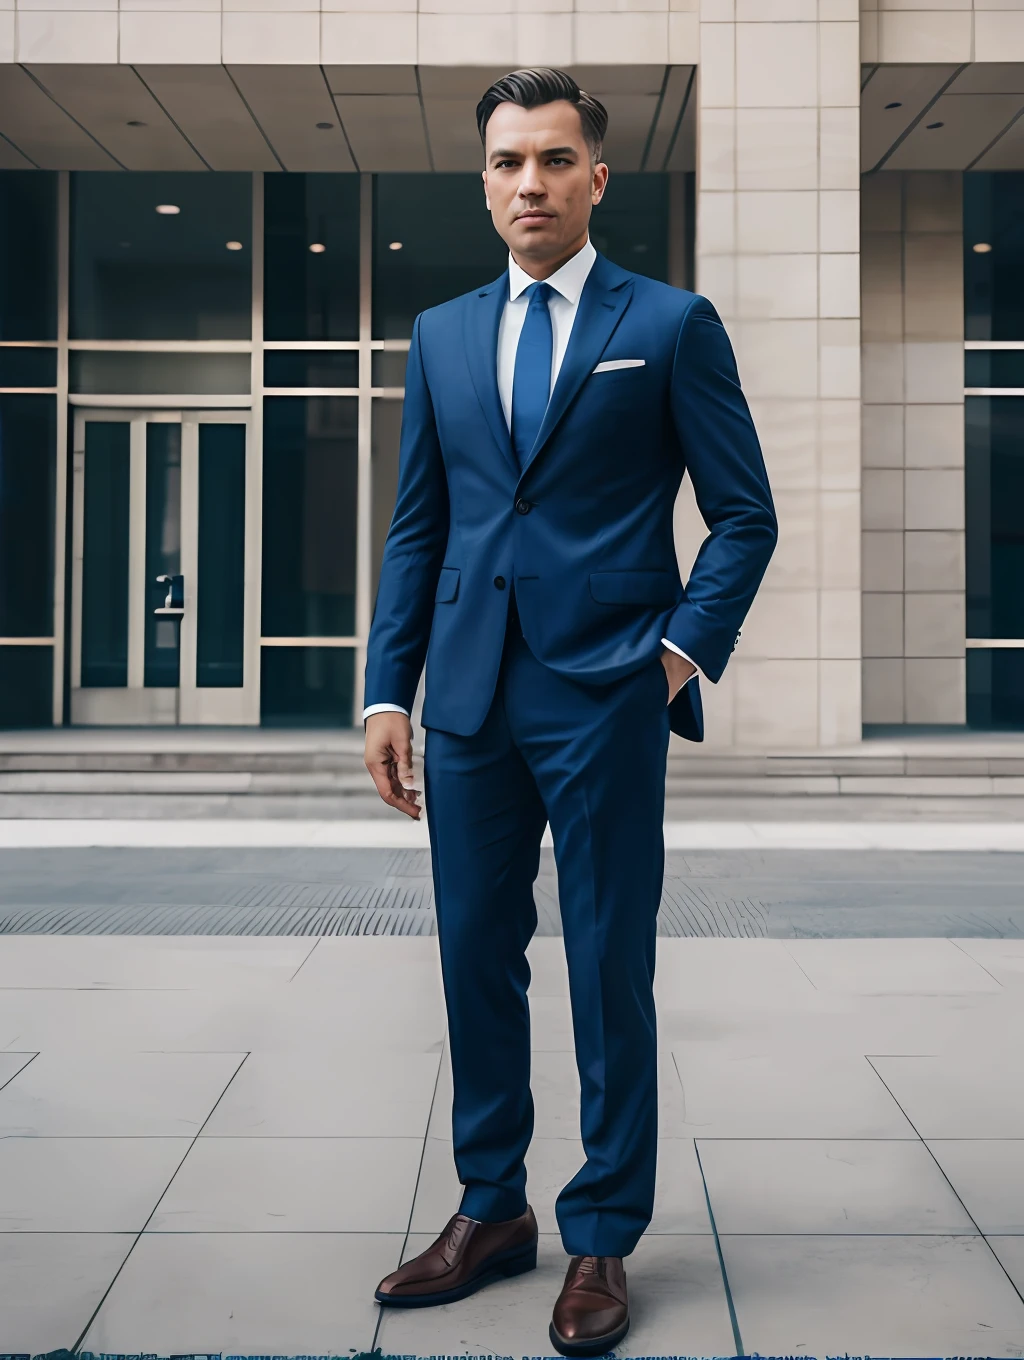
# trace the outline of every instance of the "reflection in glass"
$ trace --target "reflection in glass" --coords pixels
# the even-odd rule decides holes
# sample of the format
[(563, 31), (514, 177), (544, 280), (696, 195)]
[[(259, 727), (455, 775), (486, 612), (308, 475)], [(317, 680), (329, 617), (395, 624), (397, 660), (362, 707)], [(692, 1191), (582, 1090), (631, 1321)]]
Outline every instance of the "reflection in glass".
[(357, 437), (357, 400), (349, 397), (267, 397), (264, 402), (262, 628), (263, 636), (350, 636), (355, 630), (355, 605)]
[(372, 576), (371, 599), (376, 600), (383, 550), (397, 495), (399, 454), (403, 401), (391, 399), (374, 399), (372, 409)]
[[(355, 340), (359, 335), (359, 177), (355, 174), (288, 174), (264, 175), (265, 226), (264, 335), (267, 340)], [(313, 252), (312, 245), (325, 247)]]
[(70, 353), (69, 380), (71, 393), (130, 395), (216, 395), (249, 394), (251, 385), (251, 359), (247, 353), (230, 354), (78, 351)]
[(266, 350), (264, 356), (264, 387), (332, 387), (355, 388), (358, 384), (359, 357), (357, 351), (306, 351)]
[(669, 176), (665, 174), (616, 173), (611, 176), (602, 202), (595, 208), (591, 220), (590, 235), (596, 249), (623, 268), (665, 282), (669, 279)]
[(1005, 387), (1024, 388), (1024, 351), (987, 351), (966, 351), (965, 356), (965, 387)]
[(969, 727), (991, 730), (1024, 730), (1024, 649), (967, 649), (967, 722)]
[(266, 726), (348, 727), (353, 725), (355, 651), (348, 647), (265, 647), (261, 648), (261, 723)]
[(121, 687), (127, 685), (130, 423), (88, 421), (85, 426), (82, 593), (81, 683), (83, 687)]
[(145, 560), (146, 582), (145, 653), (144, 683), (146, 687), (176, 688), (179, 684), (180, 622), (177, 618), (154, 615), (154, 609), (164, 604), (168, 587), (156, 581), (159, 575), (177, 575), (181, 573), (181, 424), (151, 422), (146, 425), (146, 541)]
[(50, 340), (56, 338), (57, 308), (57, 174), (35, 170), (0, 171), (0, 340)]
[(408, 351), (375, 351), (372, 355), (372, 384), (375, 387), (404, 388), (408, 355)]
[(57, 349), (35, 348), (5, 348), (0, 348), (0, 387), (55, 387), (57, 379)]
[(966, 506), (967, 636), (979, 638), (1024, 638), (1024, 399), (1011, 397), (967, 397), (965, 404), (966, 436)]
[[(252, 264), (251, 237), (251, 176), (233, 173), (164, 173), (135, 171), (125, 176), (93, 171), (72, 174), (70, 313), (71, 337), (89, 339), (247, 339), (251, 333)], [(157, 212), (157, 205), (175, 205), (181, 210), (174, 214)], [(242, 250), (227, 249), (228, 241), (240, 242)]]
[(0, 729), (45, 727), (52, 724), (53, 645), (16, 645), (12, 646), (0, 646)]
[[(373, 301), (373, 338), (410, 338), (417, 313), (494, 280), (507, 265), (508, 251), (495, 231), (485, 204), (482, 182), (477, 174), (382, 174), (375, 177)], [(402, 250), (390, 250), (390, 243), (401, 241)]]
[(56, 399), (52, 396), (0, 394), (0, 637), (50, 637), (53, 633), (53, 599), (54, 489), (56, 432)]
[(242, 424), (200, 423), (199, 428), (199, 496), (197, 617), (197, 687), (240, 687), (243, 683), (244, 567), (245, 522), (244, 517), (246, 427)]

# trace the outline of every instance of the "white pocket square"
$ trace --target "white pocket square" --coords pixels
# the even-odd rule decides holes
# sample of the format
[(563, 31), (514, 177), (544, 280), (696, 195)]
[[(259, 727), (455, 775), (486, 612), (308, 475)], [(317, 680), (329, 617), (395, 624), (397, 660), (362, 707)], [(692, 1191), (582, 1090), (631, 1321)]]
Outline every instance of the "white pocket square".
[(594, 374), (604, 372), (645, 366), (645, 359), (619, 359), (615, 360), (604, 361), (598, 364), (593, 371)]

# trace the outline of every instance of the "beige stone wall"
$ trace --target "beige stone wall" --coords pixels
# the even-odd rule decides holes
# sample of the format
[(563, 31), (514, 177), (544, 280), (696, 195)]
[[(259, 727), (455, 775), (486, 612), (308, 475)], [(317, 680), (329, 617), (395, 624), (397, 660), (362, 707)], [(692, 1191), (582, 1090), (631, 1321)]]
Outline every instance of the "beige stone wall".
[(1024, 60), (1024, 0), (860, 0), (862, 61), (889, 63), (1013, 62)]
[(884, 172), (865, 178), (862, 189), (863, 476), (863, 686), (865, 723), (959, 724), (965, 721), (965, 672), (963, 302), (961, 179), (960, 173)]
[[(700, 0), (696, 286), (715, 303), (733, 339), (743, 382), (762, 442), (780, 520), (780, 544), (722, 683), (704, 688), (711, 743), (756, 748), (832, 745), (861, 739), (860, 585), (859, 46), (857, 0)], [(704, 530), (686, 502), (680, 514), (680, 544), (695, 544)]]

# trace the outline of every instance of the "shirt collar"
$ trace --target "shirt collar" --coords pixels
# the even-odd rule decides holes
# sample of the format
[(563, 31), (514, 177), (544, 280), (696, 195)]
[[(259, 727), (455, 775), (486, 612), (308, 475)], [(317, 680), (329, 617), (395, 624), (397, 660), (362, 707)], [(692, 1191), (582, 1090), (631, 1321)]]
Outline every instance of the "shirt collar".
[[(578, 302), (584, 286), (597, 256), (596, 250), (588, 237), (584, 246), (545, 281), (566, 300), (575, 306)], [(515, 301), (535, 280), (519, 267), (510, 254), (509, 259), (509, 299)]]

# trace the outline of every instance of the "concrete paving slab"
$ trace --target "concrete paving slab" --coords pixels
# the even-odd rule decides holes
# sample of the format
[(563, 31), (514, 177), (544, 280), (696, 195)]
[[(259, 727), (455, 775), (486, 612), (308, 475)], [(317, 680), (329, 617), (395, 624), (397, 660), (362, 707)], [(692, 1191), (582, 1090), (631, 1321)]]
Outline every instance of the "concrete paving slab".
[(72, 1346), (82, 1332), (132, 1246), (135, 1234), (73, 1233), (0, 1233), (0, 1314), (4, 1346), (12, 1352), (37, 1354)]
[(876, 1057), (872, 1062), (922, 1139), (979, 1138), (1011, 1139), (1024, 1138), (1024, 1056), (1017, 1034), (1007, 1044), (998, 1040), (995, 1047), (954, 1052), (938, 1056)]
[(887, 940), (844, 940), (842, 950), (830, 950), (825, 940), (791, 940), (783, 942), (784, 947), (818, 990), (869, 995), (928, 995), (969, 992), (999, 992), (1000, 985), (985, 968), (946, 939), (916, 940), (905, 939)]
[(721, 1243), (745, 1354), (874, 1355), (1020, 1357), (1024, 1352), (1024, 1304), (981, 1236), (722, 1236)]
[(0, 1092), (0, 1136), (123, 1137), (177, 1137), (197, 1134), (245, 1056), (237, 1053), (117, 1053), (70, 1054), (44, 1052)]
[(133, 1137), (124, 1138), (80, 1137), (0, 1137), (0, 1233), (136, 1233), (142, 1230), (191, 1145), (191, 1138)]
[(896, 1235), (977, 1233), (977, 1228), (923, 1143), (906, 1140), (774, 1139), (697, 1139), (697, 1147), (716, 1225), (721, 1234), (889, 1234)]
[(379, 1050), (372, 1047), (372, 1034), (365, 1045), (343, 1054), (307, 1048), (291, 1053), (252, 1052), (218, 1105), (203, 1132), (203, 1138), (234, 1137), (372, 1137), (385, 1138), (424, 1137), (434, 1095), (440, 1059), (440, 1043), (432, 1053)]
[(1024, 1236), (1011, 1236), (993, 1235), (988, 1238), (989, 1245), (1016, 1289), (1024, 1296)]
[[(547, 1326), (569, 1262), (556, 1235), (541, 1235), (537, 1270), (514, 1279), (493, 1284), (465, 1301), (427, 1310), (382, 1309), (377, 1342), (385, 1354), (452, 1355), (552, 1355)], [(705, 1236), (646, 1236), (627, 1262), (627, 1282), (630, 1294), (631, 1329), (614, 1354), (624, 1357), (675, 1353), (684, 1348), (691, 1355), (733, 1355), (734, 1349), (725, 1294), (712, 1238)], [(431, 1235), (410, 1235), (404, 1259), (416, 1255), (432, 1242)]]
[(927, 1146), (980, 1230), (986, 1235), (1024, 1235), (1024, 1139), (928, 1139)]
[(35, 1053), (10, 1051), (11, 1052), (0, 1052), (0, 1089), (13, 1079), (36, 1055)]
[(161, 1355), (217, 1352), (289, 1355), (358, 1352), (370, 1350), (377, 1310), (371, 1296), (378, 1280), (397, 1265), (403, 1240), (402, 1234), (244, 1233), (143, 1234), (83, 1340), (82, 1348), (96, 1352), (137, 1353), (143, 1348)]

